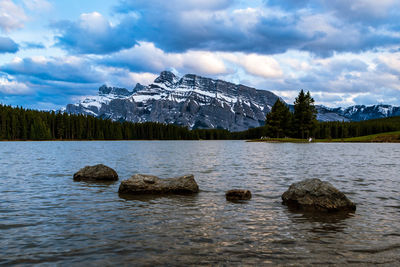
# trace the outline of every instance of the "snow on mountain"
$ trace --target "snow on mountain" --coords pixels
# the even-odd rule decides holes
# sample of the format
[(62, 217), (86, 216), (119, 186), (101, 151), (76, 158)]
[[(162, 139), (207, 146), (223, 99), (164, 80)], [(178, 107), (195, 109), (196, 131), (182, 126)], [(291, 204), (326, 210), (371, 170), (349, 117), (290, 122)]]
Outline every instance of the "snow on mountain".
[(220, 80), (216, 80), (191, 74), (187, 74), (180, 78), (168, 71), (163, 71), (152, 84), (145, 86), (138, 84), (132, 92), (122, 88), (113, 88), (105, 86), (100, 87), (98, 96), (83, 97), (77, 104), (68, 104), (65, 112), (76, 114), (86, 114), (104, 118), (110, 118), (114, 120), (119, 120), (137, 122), (152, 121), (182, 125), (191, 128), (221, 128), (233, 131), (245, 130), (252, 127), (257, 127), (264, 124), (265, 116), (278, 98), (274, 93), (264, 90), (258, 90), (242, 85), (238, 85)]
[(337, 119), (330, 118), (329, 120), (359, 121), (373, 119), (383, 118), (387, 117), (400, 116), (400, 107), (393, 106), (389, 105), (380, 104), (376, 105), (368, 106), (362, 105), (358, 105), (352, 106), (345, 108), (329, 108), (321, 106), (317, 106), (318, 116), (322, 118), (326, 114), (330, 114), (333, 116), (337, 116)]

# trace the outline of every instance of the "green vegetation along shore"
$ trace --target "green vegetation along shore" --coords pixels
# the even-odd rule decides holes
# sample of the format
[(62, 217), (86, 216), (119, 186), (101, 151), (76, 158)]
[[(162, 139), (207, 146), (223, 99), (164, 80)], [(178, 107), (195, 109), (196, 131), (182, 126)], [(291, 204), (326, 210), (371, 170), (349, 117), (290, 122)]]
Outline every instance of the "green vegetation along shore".
[(316, 142), (320, 143), (339, 142), (367, 143), (400, 143), (400, 131), (393, 132), (388, 132), (370, 135), (347, 138), (327, 139), (312, 139), (311, 141), (308, 139), (284, 138), (274, 138), (252, 139), (247, 142), (261, 142), (280, 143), (284, 142), (293, 143), (305, 143)]

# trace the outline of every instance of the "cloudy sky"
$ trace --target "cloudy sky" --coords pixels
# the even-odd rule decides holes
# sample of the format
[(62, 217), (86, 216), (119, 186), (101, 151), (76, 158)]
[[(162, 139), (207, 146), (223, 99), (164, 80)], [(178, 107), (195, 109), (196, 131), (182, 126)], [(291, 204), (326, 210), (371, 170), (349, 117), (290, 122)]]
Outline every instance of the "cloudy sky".
[(162, 70), (171, 70), (180, 74), (193, 73), (269, 90), (281, 96), (288, 102), (292, 102), (299, 89), (310, 90), (317, 103), (329, 106), (342, 106), (383, 103), (400, 105), (400, 1), (396, 0), (251, 0), (99, 0), (93, 1), (71, 0), (0, 0), (0, 103), (40, 109), (57, 109), (86, 95), (94, 95), (101, 84), (132, 89), (138, 81), (145, 85), (153, 81)]

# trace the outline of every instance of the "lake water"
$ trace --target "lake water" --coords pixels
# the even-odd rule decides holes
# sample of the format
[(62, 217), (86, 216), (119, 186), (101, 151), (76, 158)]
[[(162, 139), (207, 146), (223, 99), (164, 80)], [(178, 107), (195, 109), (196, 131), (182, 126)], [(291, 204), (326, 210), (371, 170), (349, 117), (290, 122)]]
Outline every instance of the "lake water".
[[(31, 264), (76, 266), (85, 265), (199, 265), (236, 265), (381, 264), (391, 266), (400, 264), (400, 144), (297, 144), (247, 143), (243, 141), (118, 141), (112, 142), (0, 142), (0, 265), (18, 265)], [(103, 163), (115, 169), (122, 180), (136, 173), (141, 173), (169, 177), (193, 173), (202, 192), (194, 196), (152, 197), (126, 200), (117, 195), (119, 183), (97, 184), (73, 181), (72, 174), (84, 166)], [(357, 204), (357, 212), (348, 216), (319, 216), (291, 212), (281, 204), (281, 195), (292, 183), (307, 178), (319, 178), (330, 182)], [(253, 194), (252, 201), (240, 204), (226, 202), (224, 192), (234, 188), (250, 189)]]

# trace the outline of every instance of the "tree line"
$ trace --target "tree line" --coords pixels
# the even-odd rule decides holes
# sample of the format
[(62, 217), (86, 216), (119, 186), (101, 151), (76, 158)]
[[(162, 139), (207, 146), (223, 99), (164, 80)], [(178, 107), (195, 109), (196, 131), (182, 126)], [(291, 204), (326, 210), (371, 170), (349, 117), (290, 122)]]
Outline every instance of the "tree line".
[(318, 122), (318, 123), (314, 131), (314, 137), (318, 139), (338, 139), (345, 138), (356, 137), (375, 134), (396, 131), (400, 131), (400, 117), (391, 117), (389, 118), (375, 119), (371, 120), (355, 122), (341, 122), (337, 121), (327, 122)]
[(21, 107), (15, 107), (0, 105), (0, 140), (196, 140), (200, 139), (213, 140), (232, 139), (230, 131), (217, 129), (203, 130), (190, 130), (186, 127), (176, 125), (153, 122), (137, 123), (112, 121), (108, 119), (103, 119), (81, 114), (79, 115), (50, 111), (51, 112), (25, 109)]
[(186, 127), (176, 125), (153, 122), (137, 123), (113, 121), (86, 115), (76, 115), (51, 111), (39, 111), (10, 106), (0, 105), (0, 140), (201, 140), (239, 140), (260, 138), (261, 136), (278, 137), (292, 137), (305, 138), (309, 136), (322, 139), (354, 137), (385, 132), (400, 130), (400, 117), (396, 117), (357, 122), (317, 122), (314, 117), (315, 113), (313, 108), (309, 109), (309, 106), (313, 106), (313, 101), (309, 93), (303, 93), (295, 100), (294, 112), (290, 111), (286, 104), (279, 100), (275, 104), (267, 116), (266, 125), (240, 132), (231, 132), (221, 129), (202, 129), (190, 130)]

